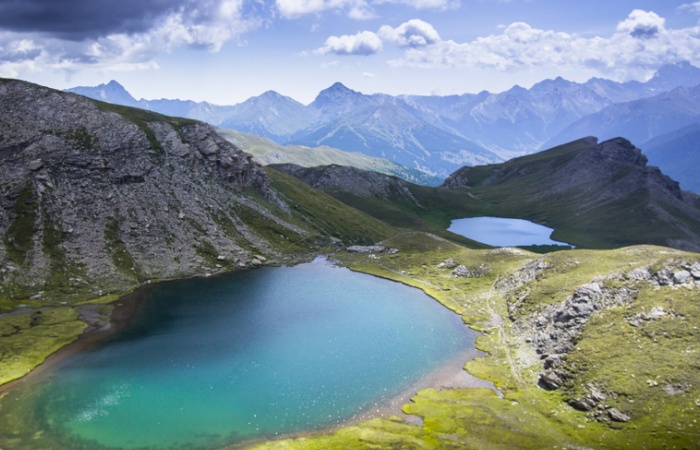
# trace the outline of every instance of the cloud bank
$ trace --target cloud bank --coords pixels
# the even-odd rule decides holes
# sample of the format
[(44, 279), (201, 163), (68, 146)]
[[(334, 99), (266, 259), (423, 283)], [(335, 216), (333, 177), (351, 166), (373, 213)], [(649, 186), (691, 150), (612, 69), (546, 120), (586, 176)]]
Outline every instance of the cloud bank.
[[(394, 67), (411, 67), (429, 69), (455, 68), (496, 70), (504, 72), (513, 72), (518, 70), (547, 67), (562, 71), (591, 70), (601, 75), (622, 81), (645, 79), (663, 64), (688, 61), (700, 67), (700, 25), (681, 29), (668, 29), (664, 18), (653, 12), (636, 9), (619, 22), (612, 35), (605, 37), (586, 37), (560, 31), (539, 29), (523, 22), (515, 22), (505, 27), (501, 33), (482, 37), (470, 42), (459, 43), (452, 40), (443, 40), (432, 25), (417, 18), (395, 27), (383, 25), (376, 34), (369, 31), (355, 35), (372, 36), (372, 53), (378, 52), (383, 48), (375, 38), (381, 38), (382, 42), (395, 44), (404, 50), (403, 56), (387, 62)], [(328, 42), (349, 39), (345, 36), (340, 38), (330, 38), (318, 53), (356, 54), (346, 49), (342, 52), (333, 51)], [(691, 4), (683, 5), (682, 9), (700, 12), (700, 1)]]
[(223, 44), (259, 26), (260, 19), (244, 16), (244, 0), (128, 0), (118, 2), (102, 0), (70, 0), (58, 2), (54, 0), (0, 0), (0, 62), (0, 76), (15, 76), (19, 73), (43, 69), (79, 70), (83, 68), (107, 68), (115, 70), (131, 70), (155, 67), (156, 55), (182, 47), (187, 47), (218, 51)]
[(417, 10), (428, 9), (444, 10), (450, 8), (457, 8), (461, 3), (457, 0), (275, 0), (275, 5), (282, 17), (292, 19), (311, 14), (318, 14), (328, 11), (345, 12), (348, 17), (355, 19), (368, 19), (376, 17), (374, 7), (378, 5), (387, 4), (397, 4), (411, 7)]

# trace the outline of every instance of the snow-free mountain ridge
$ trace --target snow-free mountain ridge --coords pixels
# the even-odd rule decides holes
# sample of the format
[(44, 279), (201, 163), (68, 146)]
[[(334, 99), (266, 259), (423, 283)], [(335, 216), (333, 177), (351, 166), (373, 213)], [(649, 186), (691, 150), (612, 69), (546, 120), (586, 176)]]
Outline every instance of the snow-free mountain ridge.
[[(641, 144), (625, 127), (618, 128), (614, 137), (593, 129), (586, 129), (589, 117), (619, 105), (651, 98), (680, 87), (692, 88), (700, 84), (700, 69), (687, 63), (662, 66), (649, 81), (620, 83), (595, 77), (584, 83), (571, 82), (560, 77), (540, 82), (528, 89), (516, 86), (504, 92), (438, 96), (394, 96), (383, 94), (367, 95), (350, 89), (339, 82), (320, 92), (313, 102), (305, 105), (271, 90), (232, 107), (182, 100), (136, 100), (115, 81), (95, 87), (79, 87), (68, 90), (99, 100), (143, 108), (164, 114), (198, 119), (217, 126), (267, 137), (281, 144), (298, 144), (312, 147), (321, 145), (378, 156), (434, 175), (445, 176), (462, 166), (498, 162), (585, 136), (596, 135), (607, 138), (622, 136)], [(623, 109), (615, 118), (620, 119), (626, 113)], [(573, 124), (584, 123), (579, 129)], [(645, 141), (655, 136), (645, 136)], [(663, 133), (671, 131), (664, 127)]]

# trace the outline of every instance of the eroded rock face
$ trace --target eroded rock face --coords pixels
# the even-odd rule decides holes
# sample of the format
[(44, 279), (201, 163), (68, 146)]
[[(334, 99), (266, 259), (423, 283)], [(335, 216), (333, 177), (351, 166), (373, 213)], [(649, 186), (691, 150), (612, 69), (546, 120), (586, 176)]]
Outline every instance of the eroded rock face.
[[(533, 314), (519, 315), (513, 324), (541, 357), (543, 365), (537, 381), (540, 387), (551, 390), (558, 389), (567, 384), (571, 378), (566, 362), (569, 354), (574, 348), (591, 316), (600, 311), (634, 302), (641, 286), (663, 287), (675, 289), (700, 289), (700, 273), (696, 270), (700, 263), (672, 259), (659, 268), (644, 267), (595, 279), (577, 288), (562, 302), (543, 306)], [(610, 395), (615, 396), (615, 392), (607, 392), (594, 384), (588, 384), (588, 394), (570, 399), (569, 403), (577, 409), (590, 412), (591, 417), (604, 422), (627, 422), (633, 418), (608, 405), (604, 402)], [(513, 275), (510, 280), (504, 280), (500, 289), (517, 287), (533, 280), (546, 269), (545, 260), (540, 259), (529, 263)], [(629, 326), (642, 327), (651, 321), (674, 319), (674, 313), (659, 305), (652, 307), (649, 311), (627, 316)], [(514, 298), (511, 290), (503, 290), (509, 296), (509, 309), (512, 313), (525, 298)], [(666, 385), (663, 390), (668, 394), (672, 389)], [(672, 392), (684, 392), (680, 388), (674, 387)], [(522, 296), (527, 297), (529, 291), (524, 288)], [(657, 383), (650, 379), (650, 386)]]
[(303, 233), (269, 210), (255, 196), (284, 210), (288, 209), (270, 185), (264, 170), (250, 156), (216, 134), (210, 126), (199, 122), (154, 115), (143, 111), (99, 104), (78, 95), (64, 93), (17, 80), (0, 80), (0, 108), (8, 113), (0, 114), (0, 187), (2, 207), (0, 211), (0, 266), (1, 296), (24, 296), (40, 290), (58, 279), (89, 280), (95, 285), (115, 289), (133, 285), (136, 280), (168, 278), (199, 273), (215, 265), (218, 254), (233, 264), (249, 264), (252, 259), (248, 249), (253, 248), (263, 253), (272, 252), (271, 245), (238, 217), (237, 210), (250, 210), (296, 233)]

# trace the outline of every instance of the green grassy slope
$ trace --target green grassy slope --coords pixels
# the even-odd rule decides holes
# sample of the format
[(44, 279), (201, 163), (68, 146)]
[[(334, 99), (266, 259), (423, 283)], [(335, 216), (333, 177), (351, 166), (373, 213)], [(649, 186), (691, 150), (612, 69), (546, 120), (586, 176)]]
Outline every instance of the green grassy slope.
[(281, 145), (263, 137), (221, 128), (216, 131), (225, 138), (246, 152), (252, 154), (262, 165), (291, 163), (305, 167), (310, 167), (335, 164), (369, 170), (395, 176), (420, 185), (436, 186), (442, 183), (443, 179), (418, 170), (397, 164), (386, 159), (369, 156), (358, 152), (349, 152), (326, 146), (321, 146), (313, 148), (299, 145)]
[(446, 181), (446, 185), (482, 201), (471, 214), (523, 218), (554, 228), (553, 239), (588, 248), (611, 248), (642, 243), (673, 246), (697, 251), (700, 247), (700, 204), (696, 195), (689, 193), (681, 193), (676, 183), (664, 176), (655, 168), (645, 166), (646, 159), (625, 141), (621, 140), (598, 144), (584, 139), (536, 154), (514, 159), (502, 164), (460, 169)]

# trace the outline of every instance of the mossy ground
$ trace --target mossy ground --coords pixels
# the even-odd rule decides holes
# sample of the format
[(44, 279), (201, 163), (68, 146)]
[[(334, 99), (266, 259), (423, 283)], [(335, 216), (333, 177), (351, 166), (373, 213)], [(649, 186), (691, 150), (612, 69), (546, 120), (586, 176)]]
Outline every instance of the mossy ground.
[[(483, 332), (476, 345), (487, 354), (465, 364), (472, 374), (492, 381), (500, 389), (501, 397), (489, 389), (426, 389), (417, 393), (403, 411), (422, 417), (423, 426), (411, 425), (398, 418), (379, 418), (348, 427), (330, 434), (266, 443), (256, 449), (426, 448), (441, 449), (458, 448), (491, 449), (499, 448), (700, 448), (697, 399), (700, 373), (700, 341), (697, 329), (700, 324), (700, 294), (697, 289), (644, 289), (629, 307), (611, 309), (593, 316), (569, 360), (578, 366), (571, 385), (557, 391), (547, 391), (537, 387), (537, 374), (543, 369), (540, 358), (516, 333), (507, 312), (506, 300), (494, 287), (495, 282), (508, 276), (526, 263), (543, 256), (531, 253), (468, 249), (434, 236), (408, 232), (384, 243), (400, 249), (398, 255), (338, 255), (337, 259), (351, 268), (421, 288), (446, 306), (462, 315), (466, 323)], [(653, 247), (635, 247), (609, 251), (565, 251), (544, 255), (548, 267), (537, 279), (520, 289), (529, 289), (528, 301), (517, 314), (529, 314), (546, 304), (564, 301), (576, 287), (597, 277), (663, 262), (676, 256), (698, 261), (700, 256)], [(590, 382), (601, 383), (618, 396), (609, 403), (634, 417), (626, 424), (603, 424), (565, 403), (583, 385)], [(449, 270), (436, 267), (450, 257), (458, 264), (486, 264), (491, 270), (486, 276), (478, 278), (453, 278)], [(675, 315), (637, 329), (627, 323), (626, 316), (660, 305)], [(665, 384), (687, 391), (670, 395), (662, 390)], [(659, 386), (648, 387), (647, 379), (659, 380)], [(631, 378), (630, 369), (639, 373)]]
[(64, 346), (76, 340), (86, 327), (86, 323), (78, 319), (79, 314), (75, 309), (68, 307), (48, 308), (28, 311), (24, 313), (0, 316), (0, 337), (2, 341), (0, 348), (0, 385), (16, 379), (25, 375), (45, 360), (47, 356)]

